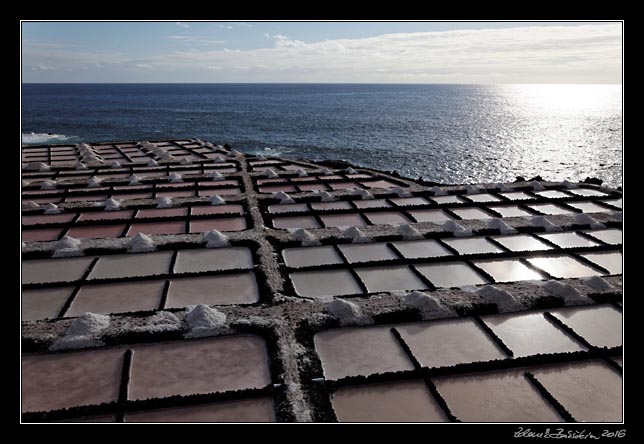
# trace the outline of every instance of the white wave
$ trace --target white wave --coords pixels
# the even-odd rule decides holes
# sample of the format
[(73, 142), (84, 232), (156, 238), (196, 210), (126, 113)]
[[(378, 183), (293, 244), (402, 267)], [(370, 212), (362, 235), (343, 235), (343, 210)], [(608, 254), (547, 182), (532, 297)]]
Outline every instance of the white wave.
[(64, 142), (70, 140), (76, 139), (76, 136), (71, 136), (59, 134), (43, 133), (36, 133), (33, 132), (29, 133), (22, 133), (22, 145), (37, 144), (44, 144), (51, 143)]

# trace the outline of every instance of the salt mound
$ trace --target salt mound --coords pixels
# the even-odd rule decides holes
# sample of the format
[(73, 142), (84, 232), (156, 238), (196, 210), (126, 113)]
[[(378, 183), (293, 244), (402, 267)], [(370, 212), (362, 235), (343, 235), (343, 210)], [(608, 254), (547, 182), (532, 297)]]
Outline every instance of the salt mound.
[(529, 219), (533, 225), (544, 227), (546, 232), (555, 232), (562, 231), (562, 228), (554, 224), (548, 219), (544, 216), (534, 216)]
[(543, 283), (539, 285), (549, 293), (555, 296), (563, 298), (567, 302), (576, 302), (574, 303), (584, 302), (591, 303), (588, 299), (582, 296), (573, 286), (554, 280), (550, 280)]
[(482, 192), (480, 188), (474, 185), (469, 184), (464, 187), (464, 190), (465, 188), (467, 194), (479, 194)]
[(328, 192), (323, 190), (321, 191), (316, 191), (312, 194), (320, 197), (322, 202), (329, 202), (334, 201), (337, 199), (335, 197)]
[(286, 193), (282, 191), (275, 193), (273, 193), (273, 197), (277, 199), (279, 199), (280, 204), (292, 204), (296, 202)]
[(88, 187), (96, 187), (100, 186), (101, 180), (101, 179), (95, 176), (91, 176), (88, 180), (87, 185), (88, 183)]
[(76, 165), (76, 169), (80, 170), (84, 170), (88, 169), (87, 165), (79, 161)]
[(296, 229), (289, 229), (288, 231), (292, 234), (294, 239), (301, 242), (302, 246), (307, 246), (320, 245), (320, 243), (315, 236), (308, 231), (302, 228)]
[(296, 169), (296, 174), (300, 177), (307, 177), (308, 175), (308, 173), (303, 169), (298, 169), (297, 171)]
[(479, 296), (488, 301), (496, 304), (500, 312), (513, 311), (521, 307), (521, 304), (517, 301), (513, 295), (506, 291), (498, 288), (492, 285), (486, 285), (475, 291)]
[(171, 172), (168, 177), (170, 182), (175, 183), (183, 182), (183, 179), (181, 175), (175, 172)]
[(186, 158), (186, 157), (182, 157), (180, 161), (180, 165), (188, 165), (192, 163)]
[(161, 311), (147, 319), (144, 325), (136, 326), (130, 329), (132, 331), (150, 333), (157, 333), (180, 330), (182, 327), (181, 322), (173, 313), (165, 311)]
[(622, 211), (612, 212), (611, 215), (612, 217), (618, 220), (623, 220), (623, 213)]
[(147, 164), (147, 166), (158, 166), (158, 164), (154, 159), (150, 159)]
[(430, 189), (434, 196), (443, 196), (448, 194), (446, 191), (441, 188), (437, 186), (435, 186), (431, 188)]
[(562, 183), (563, 187), (567, 189), (574, 189), (579, 188), (578, 184), (573, 183), (568, 181), (569, 180), (564, 180)]
[(168, 197), (162, 197), (158, 199), (157, 208), (169, 208), (173, 206), (172, 198)]
[(117, 200), (113, 198), (109, 198), (104, 202), (104, 206), (105, 206), (104, 210), (109, 211), (116, 210), (120, 209), (120, 202)]
[(86, 336), (97, 335), (111, 326), (110, 325), (110, 316), (102, 314), (90, 313), (88, 312), (83, 314), (73, 321), (66, 331), (64, 336)]
[(225, 178), (221, 173), (215, 170), (209, 173), (208, 176), (210, 178), (214, 181), (218, 181), (226, 179)]
[(57, 205), (52, 203), (48, 203), (44, 208), (44, 214), (57, 214), (61, 213), (61, 211)]
[(457, 237), (472, 236), (472, 231), (465, 228), (456, 222), (451, 220), (442, 224), (443, 230), (450, 231)]
[(264, 155), (260, 154), (256, 156), (255, 159), (258, 160), (262, 161), (266, 160), (266, 157)]
[(276, 178), (280, 176), (272, 169), (270, 168), (267, 169), (262, 172), (261, 176), (263, 177), (272, 178)]
[(139, 185), (141, 184), (140, 179), (142, 179), (138, 176), (133, 174), (129, 177), (129, 185)]
[(226, 202), (221, 196), (217, 195), (214, 195), (209, 197), (210, 204), (214, 206), (221, 205), (225, 204)]
[(57, 241), (54, 245), (54, 252), (53, 257), (62, 257), (75, 256), (82, 255), (82, 250), (80, 249), (81, 241), (72, 237), (68, 236), (64, 236), (61, 240)]
[(156, 249), (154, 241), (148, 236), (142, 233), (139, 233), (129, 241), (127, 245), (128, 252), (133, 253), (154, 251)]
[(493, 219), (489, 219), (485, 226), (492, 229), (497, 229), (503, 234), (513, 234), (518, 231), (507, 224), (507, 223), (500, 219), (495, 218)]
[(532, 187), (533, 191), (543, 191), (547, 189), (539, 182), (537, 181), (533, 181), (528, 183), (528, 185), (530, 185)]
[(212, 230), (204, 233), (203, 238), (206, 242), (206, 248), (218, 248), (230, 246), (230, 243), (227, 236), (217, 230)]
[(410, 192), (402, 188), (398, 187), (395, 187), (390, 190), (399, 197), (411, 197), (412, 195)]
[(41, 182), (41, 189), (43, 190), (54, 189), (57, 187), (57, 183), (56, 181), (47, 179)]
[(362, 189), (356, 189), (354, 193), (354, 195), (356, 195), (360, 196), (362, 200), (365, 200), (374, 199), (374, 197), (368, 190)]
[(120, 168), (121, 166), (121, 164), (117, 161), (113, 161), (115, 162), (112, 162), (110, 167), (113, 168)]
[(594, 276), (590, 277), (586, 277), (581, 279), (584, 284), (596, 291), (600, 292), (613, 290), (614, 286), (601, 277), (599, 276)]
[(365, 236), (363, 232), (358, 228), (353, 226), (346, 229), (342, 232), (343, 236), (350, 238), (353, 243), (366, 243), (374, 241), (372, 238)]
[(160, 155), (160, 160), (169, 161), (171, 162), (176, 160), (175, 157), (168, 153), (164, 153)]
[(362, 312), (359, 306), (352, 302), (339, 298), (338, 298), (333, 301), (326, 304), (326, 308), (331, 314), (337, 318), (343, 323), (349, 323), (362, 316)]
[(334, 173), (330, 169), (326, 168), (322, 168), (320, 171), (321, 174), (324, 175), (333, 175)]
[(224, 157), (220, 154), (212, 158), (213, 162), (216, 163), (220, 163), (225, 162), (227, 161), (225, 157)]
[(346, 174), (356, 174), (357, 172), (356, 170), (351, 167), (349, 167), (342, 171)]
[(23, 201), (21, 207), (24, 209), (31, 209), (40, 208), (40, 204), (37, 203), (33, 201), (25, 201), (24, 203)]
[(191, 330), (186, 336), (188, 338), (193, 338), (207, 336), (214, 333), (219, 329), (225, 326), (226, 320), (226, 315), (218, 310), (207, 306), (207, 305), (200, 304), (195, 306), (190, 306), (186, 308), (186, 314), (185, 319)]
[(395, 292), (406, 306), (416, 309), (422, 313), (424, 317), (435, 317), (451, 315), (450, 310), (445, 307), (436, 296), (418, 291), (413, 291), (408, 293), (404, 292)]
[(420, 239), (424, 238), (422, 234), (415, 228), (407, 224), (401, 224), (397, 229), (397, 234), (402, 235), (404, 240), (409, 240)]
[(24, 168), (24, 169), (32, 171), (46, 171), (50, 169), (51, 168), (47, 165), (41, 162), (29, 162)]
[(593, 229), (599, 229), (606, 228), (605, 224), (600, 223), (595, 219), (589, 215), (584, 213), (577, 213), (575, 216), (575, 221), (580, 224), (587, 225), (591, 225), (589, 226)]
[(501, 192), (510, 192), (514, 191), (514, 189), (506, 184), (504, 183), (500, 183), (498, 184), (497, 185), (497, 189)]

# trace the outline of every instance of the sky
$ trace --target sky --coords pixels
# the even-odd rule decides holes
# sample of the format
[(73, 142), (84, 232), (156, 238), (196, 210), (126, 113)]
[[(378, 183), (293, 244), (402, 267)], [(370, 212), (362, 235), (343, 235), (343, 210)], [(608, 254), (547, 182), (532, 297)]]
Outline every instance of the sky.
[(432, 83), (488, 84), (531, 83), (622, 83), (622, 23), (616, 22), (337, 22), (249, 22), (23, 22), (21, 29), (22, 81), (28, 83)]

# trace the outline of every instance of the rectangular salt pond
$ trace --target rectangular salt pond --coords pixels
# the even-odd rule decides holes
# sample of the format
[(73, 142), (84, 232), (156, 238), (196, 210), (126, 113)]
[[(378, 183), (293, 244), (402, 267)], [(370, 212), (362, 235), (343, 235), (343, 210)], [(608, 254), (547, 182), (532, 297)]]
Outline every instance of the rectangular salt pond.
[(527, 251), (536, 251), (553, 249), (552, 247), (537, 239), (529, 235), (523, 234), (517, 234), (519, 235), (493, 236), (492, 239), (493, 239), (512, 251), (516, 252)]
[(366, 384), (357, 386), (340, 388), (333, 395), (331, 399), (334, 411), (339, 422), (433, 422), (447, 422), (448, 420), (422, 380), (408, 380), (403, 381), (373, 384)]
[(315, 217), (311, 216), (294, 216), (290, 217), (276, 217), (272, 219), (273, 226), (278, 229), (299, 228), (320, 228), (320, 225)]
[(68, 317), (79, 316), (86, 312), (107, 314), (114, 313), (155, 310), (159, 307), (165, 281), (142, 281), (138, 282), (115, 283), (104, 285), (88, 285), (81, 288), (64, 316)]
[(388, 247), (386, 243), (367, 243), (363, 244), (344, 244), (338, 245), (338, 247), (346, 258), (349, 263), (354, 263), (385, 260), (396, 259), (397, 255)]
[(435, 202), (439, 204), (461, 203), (465, 202), (464, 200), (457, 196), (453, 195), (447, 195), (443, 196), (432, 196), (431, 199)]
[(259, 291), (254, 273), (249, 273), (212, 276), (204, 276), (171, 280), (165, 308), (180, 308), (192, 305), (203, 304), (212, 305), (251, 304), (259, 301)]
[(514, 357), (532, 356), (538, 354), (569, 352), (584, 350), (584, 348), (543, 316), (543, 312), (526, 312), (518, 314), (514, 313), (508, 314), (483, 316), (482, 319), (513, 353)]
[(313, 210), (334, 210), (351, 209), (352, 207), (349, 202), (345, 201), (338, 201), (334, 202), (329, 202), (311, 203), (310, 205)]
[(361, 227), (366, 225), (366, 223), (359, 213), (354, 214), (347, 214), (329, 215), (325, 215), (319, 216), (325, 227), (349, 227), (353, 226), (357, 227)]
[(445, 320), (402, 325), (396, 327), (415, 358), (424, 367), (434, 368), (445, 367), (468, 363), (500, 359), (504, 359), (506, 356), (487, 335), (477, 323), (469, 317), (464, 319)]
[(357, 200), (353, 201), (354, 205), (359, 209), (367, 208), (371, 208), (392, 207), (385, 199), (371, 199), (369, 200)]
[(575, 278), (591, 276), (597, 276), (602, 275), (602, 273), (588, 266), (573, 258), (573, 257), (561, 255), (560, 256), (533, 258), (528, 258), (528, 261), (533, 265), (547, 272), (552, 276), (559, 278)]
[(590, 247), (600, 245), (596, 242), (594, 242), (574, 232), (565, 232), (563, 233), (539, 234), (539, 238), (540, 237), (549, 241), (562, 248)]
[(322, 271), (300, 272), (291, 273), (290, 277), (296, 292), (301, 296), (308, 297), (339, 296), (353, 294), (358, 294), (363, 292), (361, 288), (351, 273), (347, 270), (326, 270)]
[(154, 410), (147, 410), (126, 413), (124, 422), (129, 423), (141, 422), (146, 423), (244, 423), (249, 422), (253, 423), (276, 422), (273, 402), (271, 398), (258, 398), (256, 399), (245, 399), (193, 405)]
[(466, 197), (472, 201), (475, 202), (487, 203), (488, 202), (497, 202), (501, 200), (495, 196), (486, 193), (482, 193), (480, 194), (467, 194)]
[(611, 275), (616, 274), (622, 274), (622, 264), (623, 260), (621, 252), (601, 252), (599, 253), (588, 253), (579, 255), (602, 267), (606, 269)]
[(190, 221), (189, 226), (189, 233), (203, 233), (214, 230), (223, 231), (241, 231), (247, 229), (246, 219), (241, 217), (235, 217), (231, 218), (217, 218), (194, 220)]
[(520, 191), (515, 192), (499, 193), (501, 196), (505, 197), (510, 200), (527, 200), (536, 199), (536, 197)]
[(455, 208), (451, 209), (453, 213), (465, 220), (474, 219), (490, 219), (495, 217), (490, 214), (478, 208)]
[(586, 197), (587, 196), (591, 197), (598, 196), (607, 196), (608, 194), (602, 191), (597, 190), (593, 189), (583, 188), (579, 188), (577, 189), (573, 189), (567, 190), (571, 193), (578, 196), (582, 196)]
[(419, 278), (415, 274), (408, 266), (385, 266), (381, 267), (375, 267), (357, 268), (356, 271), (367, 288), (368, 292), (394, 291), (397, 290), (409, 290), (424, 289), (428, 286)]
[(168, 221), (166, 222), (136, 223), (131, 224), (126, 236), (135, 236), (140, 233), (148, 235), (161, 234), (184, 234), (186, 229), (184, 221)]
[(335, 249), (331, 246), (322, 246), (320, 247), (288, 248), (283, 250), (282, 254), (286, 265), (293, 268), (297, 268), (311, 266), (316, 266), (330, 264), (339, 264), (343, 262), (342, 259)]
[(127, 277), (146, 276), (164, 274), (169, 272), (169, 268), (173, 253), (172, 250), (152, 253), (124, 254), (109, 255), (100, 257), (88, 277), (88, 279), (122, 278)]
[(608, 244), (613, 245), (622, 245), (622, 241), (623, 235), (622, 230), (616, 229), (605, 229), (607, 230), (602, 230), (586, 231), (586, 233)]
[(472, 238), (465, 238), (445, 239), (444, 242), (448, 245), (456, 250), (460, 254), (474, 254), (497, 253), (503, 252), (503, 250), (499, 248), (483, 237), (474, 237)]
[(439, 209), (423, 209), (421, 210), (412, 210), (408, 213), (418, 222), (431, 222), (440, 223), (454, 219), (443, 211)]
[(177, 255), (176, 262), (174, 266), (174, 272), (178, 273), (193, 272), (199, 272), (221, 270), (244, 269), (250, 269), (254, 266), (251, 251), (246, 247), (230, 247), (232, 248), (198, 249), (180, 250)]
[(58, 240), (62, 233), (62, 228), (44, 228), (40, 229), (27, 229), (23, 230), (21, 234), (21, 238), (23, 242), (53, 241)]
[(511, 259), (504, 259), (500, 260), (485, 260), (475, 261), (474, 265), (486, 272), (497, 282), (508, 282), (530, 280), (540, 280), (544, 277), (532, 270), (517, 260)]
[(534, 194), (535, 194), (542, 197), (549, 198), (565, 198), (570, 197), (570, 195), (564, 192), (556, 190), (547, 190), (545, 191), (535, 191)]
[(489, 206), (488, 209), (495, 211), (500, 214), (502, 218), (517, 217), (521, 217), (532, 216), (532, 214), (522, 209), (515, 205), (513, 206)]
[(409, 198), (394, 198), (390, 199), (395, 205), (400, 206), (426, 205), (430, 204), (430, 202), (423, 198), (417, 197), (413, 197)]
[(510, 371), (477, 373), (433, 378), (433, 382), (454, 415), (462, 421), (467, 422), (557, 422), (563, 421), (552, 407), (529, 381), (519, 369)]
[(375, 225), (382, 224), (396, 225), (414, 223), (410, 220), (401, 213), (393, 211), (386, 211), (384, 212), (364, 213), (364, 217), (366, 217), (369, 221), (371, 223)]
[(575, 214), (571, 211), (556, 205), (552, 204), (530, 204), (529, 207), (546, 215), (554, 215), (571, 214)]
[(483, 284), (488, 282), (464, 262), (454, 262), (445, 264), (437, 264), (415, 265), (416, 269), (421, 273), (437, 287), (446, 288)]
[(619, 422), (623, 420), (622, 408), (623, 402), (622, 396), (623, 390), (622, 377), (601, 361), (588, 361), (584, 362), (548, 366), (533, 370), (534, 376), (548, 391), (577, 421), (590, 422)]
[(266, 346), (261, 338), (254, 336), (231, 336), (222, 338), (192, 340), (136, 346), (133, 355), (129, 388), (129, 399), (138, 400), (183, 395), (201, 394), (264, 387), (271, 383)]
[(23, 322), (57, 317), (74, 289), (73, 287), (64, 287), (60, 288), (51, 288), (28, 290), (23, 290), (21, 294), (21, 318)]
[(337, 380), (349, 376), (366, 376), (377, 373), (406, 370), (410, 370), (414, 368), (412, 363), (392, 333), (390, 326), (374, 326), (372, 327), (348, 328), (335, 329), (321, 332), (314, 336), (315, 349), (320, 359), (326, 379), (331, 380)]
[(22, 260), (22, 284), (59, 282), (74, 281), (79, 280), (85, 273), (93, 259), (90, 257), (80, 257), (76, 258), (50, 259)]
[(568, 203), (569, 206), (576, 208), (580, 210), (585, 213), (609, 212), (615, 211), (614, 210), (604, 207), (592, 202), (575, 202), (573, 203)]
[(553, 311), (551, 313), (565, 324), (570, 327), (590, 344), (597, 347), (615, 347), (622, 346), (622, 313), (616, 309), (608, 305), (600, 305), (602, 306), (581, 307), (563, 308)]
[(117, 238), (121, 236), (126, 227), (126, 224), (117, 224), (115, 225), (103, 225), (77, 226), (73, 227), (68, 230), (67, 235), (68, 236), (78, 239), (91, 238)]
[(393, 244), (405, 258), (409, 259), (448, 256), (453, 254), (443, 246), (437, 240), (414, 240), (412, 241), (404, 241), (394, 242)]

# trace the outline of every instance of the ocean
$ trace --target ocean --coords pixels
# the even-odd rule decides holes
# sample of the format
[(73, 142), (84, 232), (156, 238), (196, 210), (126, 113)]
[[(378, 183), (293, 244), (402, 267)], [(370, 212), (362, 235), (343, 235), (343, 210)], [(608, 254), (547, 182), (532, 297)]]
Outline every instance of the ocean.
[(612, 187), (622, 186), (622, 85), (442, 85), (304, 84), (22, 84), (22, 144), (67, 143), (178, 138), (198, 138), (222, 144), (227, 143), (241, 152), (291, 158), (342, 159), (352, 163), (443, 183), (469, 183), (510, 181), (519, 175), (529, 178), (540, 174), (544, 179), (578, 181), (590, 176), (599, 178)]

